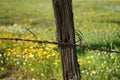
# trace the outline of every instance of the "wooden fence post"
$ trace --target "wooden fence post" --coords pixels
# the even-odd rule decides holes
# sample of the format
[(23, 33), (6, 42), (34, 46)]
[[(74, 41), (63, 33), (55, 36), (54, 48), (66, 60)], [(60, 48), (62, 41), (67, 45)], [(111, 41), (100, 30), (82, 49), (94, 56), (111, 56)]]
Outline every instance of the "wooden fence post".
[[(75, 35), (74, 24), (73, 19), (72, 4), (72, 0), (55, 0), (51, 1), (53, 2), (54, 13), (56, 21), (56, 37), (58, 41), (58, 42), (71, 43), (75, 44)], [(63, 71), (63, 79), (66, 80), (80, 80), (81, 78), (80, 74), (79, 65), (77, 61), (76, 47), (75, 46), (63, 45), (59, 45), (61, 54), (62, 69)]]

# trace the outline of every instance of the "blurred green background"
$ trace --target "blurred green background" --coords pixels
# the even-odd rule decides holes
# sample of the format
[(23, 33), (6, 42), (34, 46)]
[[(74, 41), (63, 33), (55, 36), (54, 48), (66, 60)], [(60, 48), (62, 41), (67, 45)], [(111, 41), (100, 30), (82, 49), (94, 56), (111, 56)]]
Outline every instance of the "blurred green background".
[[(37, 44), (20, 42), (12, 41), (1, 41), (0, 39), (0, 61), (1, 59), (0, 66), (0, 79), (4, 80), (8, 80), (9, 79), (14, 78), (18, 80), (47, 80), (52, 79), (54, 78), (58, 80), (62, 80), (62, 76), (60, 60), (58, 47), (57, 46), (47, 45), (48, 44), (42, 45), (43, 46)], [(94, 47), (102, 48), (110, 50), (115, 50), (120, 51), (120, 0), (73, 0), (73, 8), (74, 16), (75, 30), (81, 31), (83, 33), (82, 44)], [(37, 37), (40, 40), (56, 41), (55, 32), (55, 21), (53, 9), (51, 0), (0, 0), (0, 37), (14, 37), (28, 39), (35, 39), (35, 37), (25, 28), (27, 28), (33, 32)], [(81, 49), (77, 46), (78, 61), (81, 67), (80, 68), (81, 70), (82, 80), (119, 80), (120, 78), (120, 54), (102, 52), (98, 51), (92, 51)]]

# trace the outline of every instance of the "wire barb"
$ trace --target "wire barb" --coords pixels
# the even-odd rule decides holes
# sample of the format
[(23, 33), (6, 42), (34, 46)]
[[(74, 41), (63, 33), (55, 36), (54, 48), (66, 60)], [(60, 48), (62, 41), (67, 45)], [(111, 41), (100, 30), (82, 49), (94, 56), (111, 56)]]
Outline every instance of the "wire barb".
[(83, 33), (77, 30), (75, 31), (75, 35), (77, 38), (76, 43), (79, 43), (77, 44), (82, 45), (83, 35)]

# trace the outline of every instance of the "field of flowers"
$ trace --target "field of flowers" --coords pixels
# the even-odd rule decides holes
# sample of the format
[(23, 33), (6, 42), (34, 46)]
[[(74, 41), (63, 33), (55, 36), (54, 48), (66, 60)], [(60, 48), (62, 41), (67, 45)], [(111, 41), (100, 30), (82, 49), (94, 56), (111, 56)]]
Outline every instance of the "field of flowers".
[[(57, 45), (49, 44), (39, 44), (30, 42), (14, 41), (4, 41), (0, 40), (0, 80), (49, 80), (51, 79), (62, 80), (62, 74), (59, 49)], [(16, 38), (31, 39), (35, 40), (36, 39), (41, 40), (56, 41), (55, 34), (55, 24), (52, 6), (52, 2), (49, 0), (0, 0), (0, 38)], [(120, 51), (120, 13), (120, 1), (118, 0), (73, 0), (73, 7), (74, 15), (75, 29), (81, 31), (83, 34), (83, 40), (82, 44), (84, 45), (88, 45), (88, 46), (101, 48)], [(120, 54), (112, 53), (105, 52), (80, 49), (78, 46), (77, 49), (78, 61), (80, 65), (80, 71), (82, 76), (82, 80), (120, 80)], [(32, 31), (36, 36), (36, 37), (32, 34), (29, 32)], [(29, 29), (30, 31), (27, 30)]]

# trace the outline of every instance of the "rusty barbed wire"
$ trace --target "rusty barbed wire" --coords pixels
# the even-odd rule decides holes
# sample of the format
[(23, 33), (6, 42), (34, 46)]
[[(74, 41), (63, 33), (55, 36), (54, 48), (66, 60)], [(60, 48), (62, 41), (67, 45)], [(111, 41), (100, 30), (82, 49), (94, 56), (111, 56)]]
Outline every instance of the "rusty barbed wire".
[(110, 50), (105, 49), (101, 48), (97, 48), (88, 46), (75, 44), (71, 43), (57, 42), (52, 42), (45, 40), (44, 41), (38, 40), (32, 40), (28, 39), (14, 38), (0, 38), (0, 40), (9, 40), (22, 41), (32, 42), (41, 44), (45, 43), (43, 44), (49, 44), (62, 45), (74, 46), (78, 46), (83, 49), (93, 50), (104, 51), (105, 52), (116, 53), (120, 54), (120, 51)]

